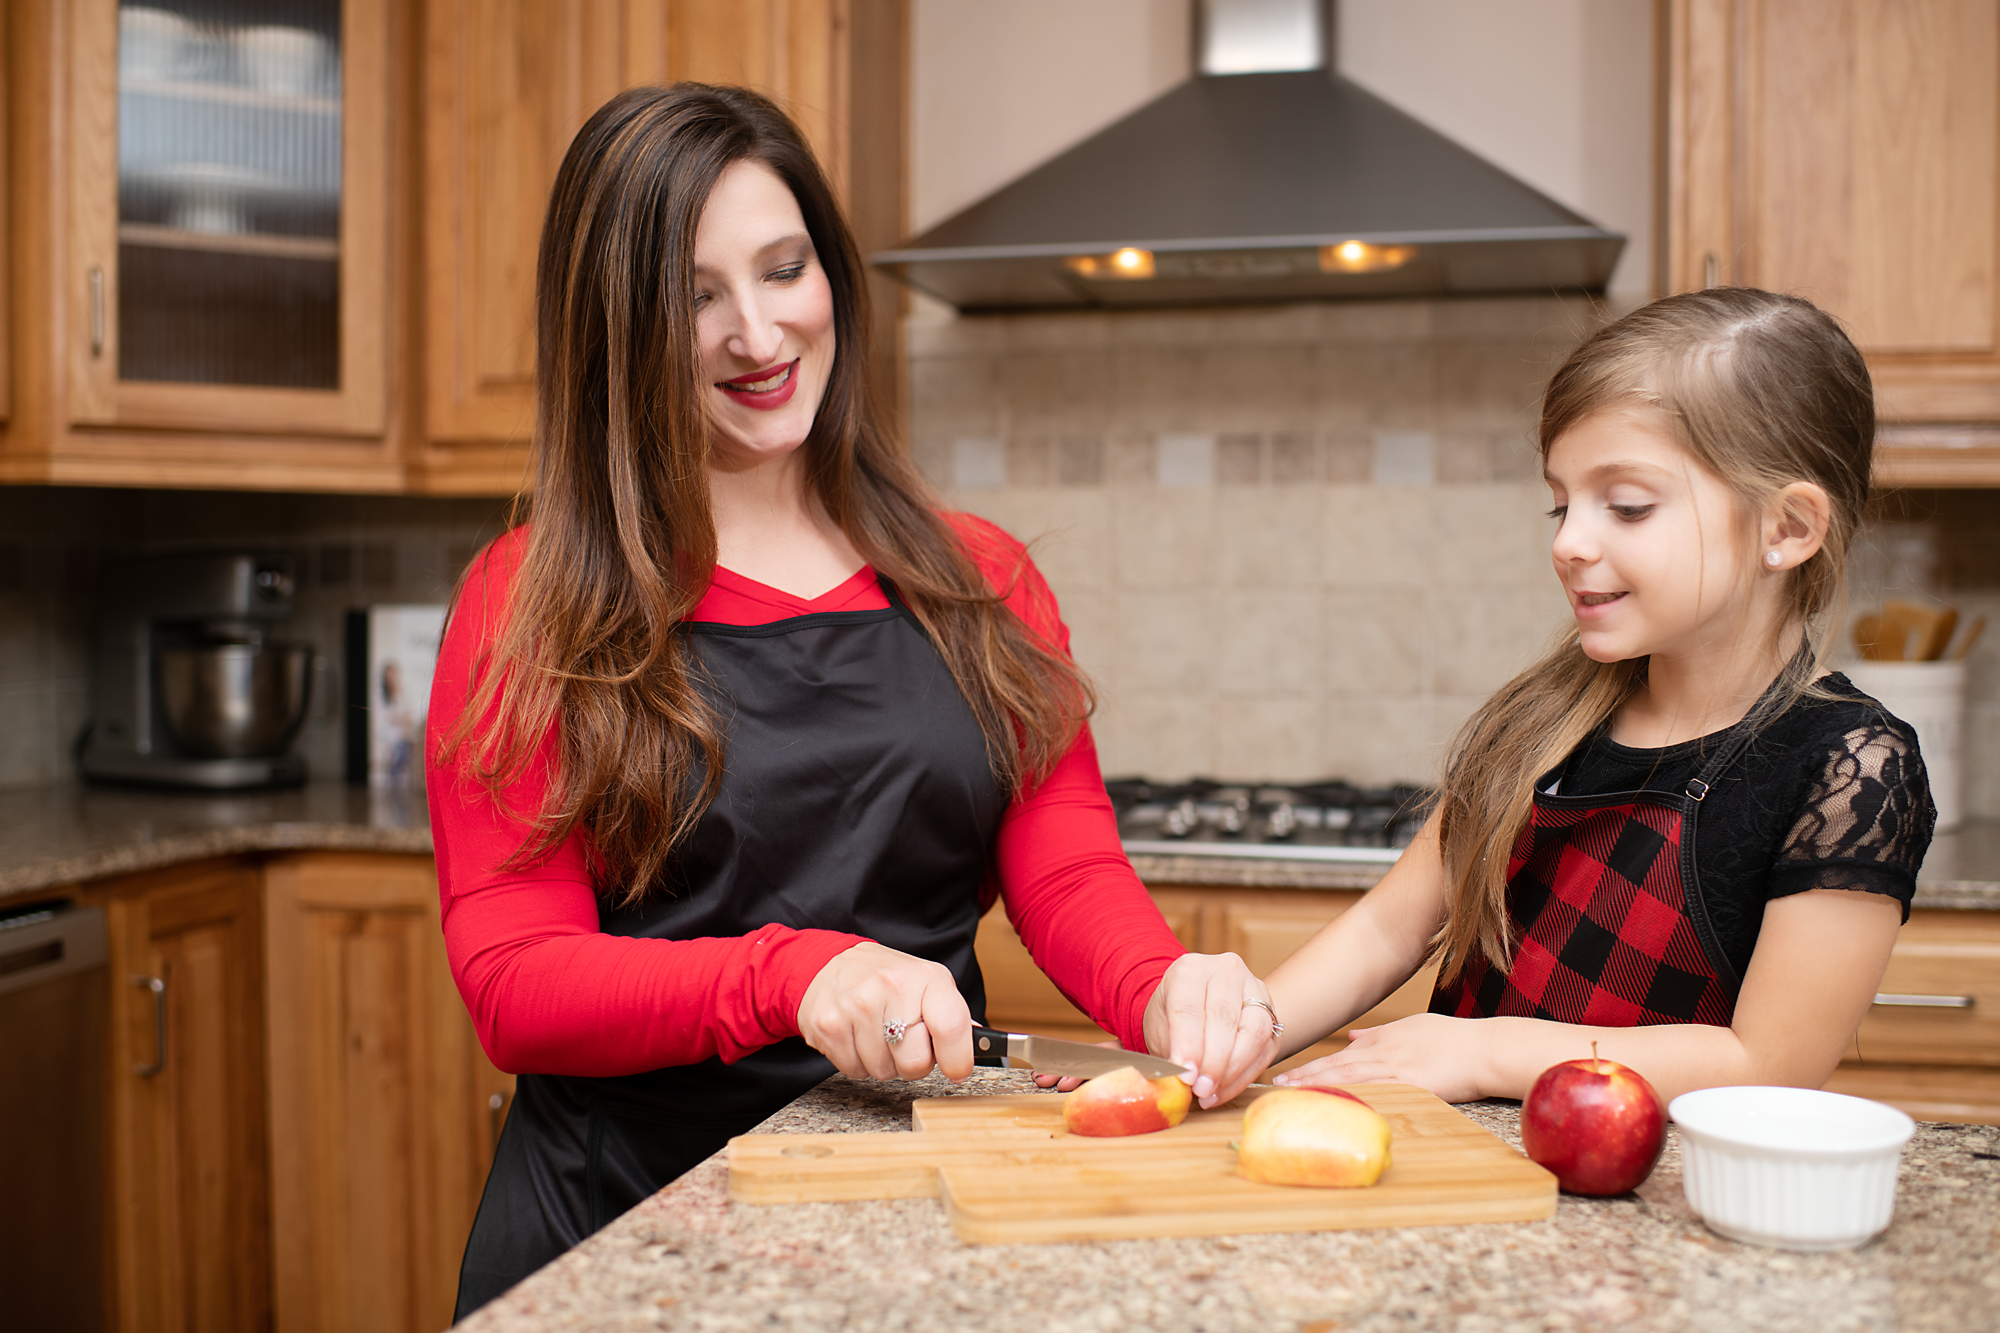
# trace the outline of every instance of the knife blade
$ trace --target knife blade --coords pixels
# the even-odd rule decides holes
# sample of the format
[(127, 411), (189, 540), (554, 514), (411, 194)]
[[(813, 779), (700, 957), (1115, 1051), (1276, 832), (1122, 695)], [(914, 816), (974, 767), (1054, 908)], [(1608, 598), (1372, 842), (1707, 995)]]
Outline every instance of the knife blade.
[(1181, 1075), (1186, 1067), (1149, 1054), (1029, 1034), (1011, 1033), (978, 1026), (972, 1030), (976, 1065), (1006, 1067), (1010, 1058), (1032, 1067), (1037, 1073), (1090, 1078), (1130, 1065), (1148, 1079)]

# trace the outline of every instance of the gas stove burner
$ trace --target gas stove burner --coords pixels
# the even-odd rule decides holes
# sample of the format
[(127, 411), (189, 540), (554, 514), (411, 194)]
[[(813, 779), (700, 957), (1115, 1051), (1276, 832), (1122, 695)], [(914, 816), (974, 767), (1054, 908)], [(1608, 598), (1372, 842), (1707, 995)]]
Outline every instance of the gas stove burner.
[(1170, 784), (1131, 776), (1105, 781), (1117, 814), (1121, 836), (1128, 844), (1174, 844), (1186, 849), (1219, 852), (1241, 847), (1243, 855), (1259, 855), (1258, 849), (1296, 848), (1301, 856), (1310, 848), (1400, 848), (1412, 841), (1428, 814), (1435, 793), (1409, 783), (1368, 789), (1337, 779), (1300, 783), (1224, 783), (1202, 778)]

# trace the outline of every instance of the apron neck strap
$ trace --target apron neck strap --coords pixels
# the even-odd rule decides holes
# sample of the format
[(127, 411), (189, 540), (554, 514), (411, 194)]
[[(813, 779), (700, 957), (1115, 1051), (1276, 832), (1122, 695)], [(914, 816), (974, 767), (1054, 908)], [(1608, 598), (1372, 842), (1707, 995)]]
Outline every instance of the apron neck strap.
[(1684, 790), (1688, 798), (1698, 803), (1705, 799), (1713, 785), (1761, 730), (1789, 703), (1795, 681), (1809, 668), (1812, 656), (1810, 641), (1802, 643), (1798, 651), (1739, 722), (1726, 734), (1722, 744), (1696, 777), (1690, 780)]

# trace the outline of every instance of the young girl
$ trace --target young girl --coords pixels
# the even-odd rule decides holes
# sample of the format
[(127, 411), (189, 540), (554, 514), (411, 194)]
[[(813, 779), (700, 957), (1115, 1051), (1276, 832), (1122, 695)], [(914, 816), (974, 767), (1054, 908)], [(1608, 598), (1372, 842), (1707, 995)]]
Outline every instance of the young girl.
[(1549, 384), (1538, 437), (1558, 525), (1551, 554), (1575, 621), (1558, 646), (1478, 709), (1454, 741), (1436, 815), (1379, 886), (1275, 970), (1268, 983), (1289, 1054), (1372, 1008), (1434, 955), (1442, 964), (1430, 1011), (1357, 1033), (1348, 1049), (1277, 1078), (1288, 1083), (1411, 1082), (1452, 1101), (1524, 1096), (1542, 1069), (1591, 1051), (1639, 1069), (1666, 1098), (1706, 1085), (1822, 1085), (1847, 1049), (1879, 983), (1931, 835), (1934, 813), (1914, 732), (1821, 663), (1842, 585), (1844, 559), (1867, 497), (1874, 424), (1871, 384), (1861, 356), (1832, 320), (1805, 301), (1749, 289), (1716, 289), (1665, 298), (1608, 326), (1577, 348)]

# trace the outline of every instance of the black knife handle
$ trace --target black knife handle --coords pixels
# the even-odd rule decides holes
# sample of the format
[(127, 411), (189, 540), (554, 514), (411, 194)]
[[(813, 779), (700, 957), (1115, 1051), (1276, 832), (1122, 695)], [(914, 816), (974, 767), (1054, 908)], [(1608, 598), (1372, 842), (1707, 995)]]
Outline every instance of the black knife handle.
[(976, 1066), (1007, 1067), (1008, 1034), (1003, 1031), (984, 1027), (974, 1026), (972, 1033)]

